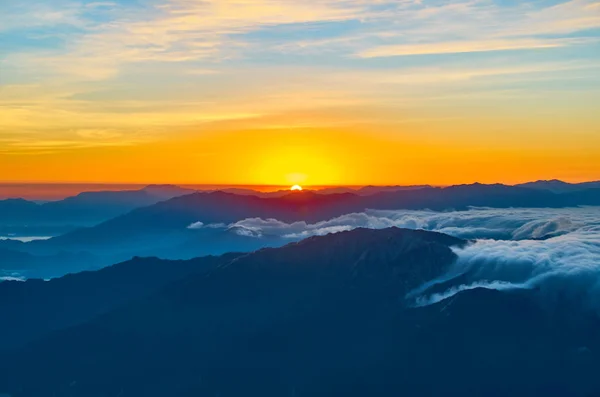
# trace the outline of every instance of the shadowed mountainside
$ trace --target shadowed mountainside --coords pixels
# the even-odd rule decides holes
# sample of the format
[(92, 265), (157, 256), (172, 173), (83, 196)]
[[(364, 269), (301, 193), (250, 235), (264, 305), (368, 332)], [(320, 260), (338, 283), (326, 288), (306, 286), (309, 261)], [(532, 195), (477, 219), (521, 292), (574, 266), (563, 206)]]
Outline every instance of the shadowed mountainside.
[(36, 339), (51, 331), (60, 329), (89, 320), (126, 302), (141, 298), (174, 281), (196, 273), (208, 272), (220, 264), (231, 262), (238, 254), (228, 254), (221, 257), (206, 257), (185, 261), (168, 261), (155, 258), (135, 258), (129, 261), (95, 271), (90, 271), (67, 275), (60, 278), (48, 281), (33, 279), (23, 282), (13, 281), (0, 283), (0, 309), (4, 326), (0, 328), (0, 349), (13, 348)]
[(241, 395), (288, 396), (507, 395), (564, 395), (585, 396), (600, 389), (594, 368), (600, 364), (599, 316), (555, 302), (543, 303), (535, 290), (498, 291), (479, 289), (464, 291), (431, 306), (415, 307), (405, 299), (407, 293), (442, 275), (457, 257), (451, 249), (467, 242), (439, 233), (391, 228), (378, 230), (361, 229), (313, 238), (275, 249), (266, 249), (238, 257), (206, 273), (188, 276), (147, 297), (125, 305), (78, 326), (60, 331), (0, 357), (0, 388), (17, 397), (44, 395), (71, 396), (121, 395), (126, 396), (237, 396)]

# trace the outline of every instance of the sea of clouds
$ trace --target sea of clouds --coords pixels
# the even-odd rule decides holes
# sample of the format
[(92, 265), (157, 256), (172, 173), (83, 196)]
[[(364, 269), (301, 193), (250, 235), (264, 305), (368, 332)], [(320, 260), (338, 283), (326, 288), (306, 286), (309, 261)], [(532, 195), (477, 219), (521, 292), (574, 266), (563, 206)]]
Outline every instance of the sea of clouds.
[(311, 236), (350, 230), (358, 227), (377, 228), (398, 227), (436, 231), (471, 240), (467, 247), (454, 249), (459, 258), (448, 273), (432, 283), (446, 281), (460, 275), (463, 282), (443, 292), (427, 294), (425, 287), (415, 301), (420, 305), (427, 305), (449, 297), (461, 291), (481, 287), (502, 290), (520, 288), (537, 288), (548, 292), (577, 295), (600, 309), (600, 207), (583, 207), (556, 209), (503, 209), (473, 208), (467, 211), (453, 211), (445, 212), (400, 210), (392, 211), (373, 210), (345, 215), (331, 220), (312, 224), (304, 222), (287, 223), (272, 219), (248, 219), (228, 225), (210, 225), (194, 224), (190, 228), (215, 227), (229, 228), (234, 233), (257, 238), (278, 237), (294, 241)]
[(274, 219), (251, 218), (227, 225), (223, 224), (205, 224), (198, 222), (188, 226), (192, 229), (211, 228), (227, 228), (241, 235), (257, 237), (275, 236), (293, 240), (303, 239), (307, 237), (350, 230), (361, 227), (379, 229), (379, 228), (396, 227), (436, 231), (467, 239), (521, 240), (536, 239), (547, 239), (579, 231), (600, 227), (600, 207), (585, 207), (581, 208), (545, 209), (503, 209), (473, 208), (467, 211), (457, 211), (439, 212), (423, 210), (370, 210), (360, 213), (352, 213), (329, 220), (312, 224), (304, 222), (287, 223)]
[[(597, 219), (591, 219), (589, 224), (581, 223), (556, 236), (541, 240), (529, 239), (514, 240), (478, 239), (465, 247), (457, 250), (458, 259), (445, 279), (452, 275), (465, 275), (466, 281), (445, 292), (421, 297), (420, 304), (431, 304), (451, 296), (463, 290), (481, 287), (501, 290), (512, 289), (538, 289), (550, 299), (555, 299), (560, 295), (590, 304), (593, 308), (600, 309), (600, 227)], [(597, 209), (596, 218), (600, 218), (600, 210)]]

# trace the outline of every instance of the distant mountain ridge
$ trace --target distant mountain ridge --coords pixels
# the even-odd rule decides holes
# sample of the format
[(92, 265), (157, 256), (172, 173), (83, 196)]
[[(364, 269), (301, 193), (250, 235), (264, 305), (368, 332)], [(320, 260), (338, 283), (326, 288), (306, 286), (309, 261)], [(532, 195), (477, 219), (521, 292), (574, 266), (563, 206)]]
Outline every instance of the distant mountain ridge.
[[(157, 203), (136, 208), (93, 226), (69, 231), (51, 239), (23, 244), (12, 241), (0, 241), (0, 249), (23, 252), (47, 261), (47, 269), (76, 269), (76, 263), (70, 260), (59, 263), (49, 260), (65, 253), (90, 255), (89, 263), (99, 266), (126, 260), (136, 255), (155, 256), (172, 259), (184, 259), (211, 254), (218, 255), (230, 251), (249, 251), (268, 246), (279, 246), (290, 240), (258, 236), (252, 230), (228, 226), (240, 221), (257, 218), (264, 220), (274, 219), (285, 223), (304, 222), (312, 224), (352, 213), (360, 213), (368, 209), (385, 210), (464, 210), (473, 207), (508, 208), (512, 207), (551, 208), (600, 205), (600, 189), (586, 189), (563, 193), (554, 193), (548, 190), (516, 186), (472, 184), (442, 188), (431, 187), (384, 191), (366, 195), (343, 193), (320, 194), (312, 191), (287, 192), (271, 197), (261, 197), (251, 194), (234, 194), (221, 191), (186, 194), (160, 201), (155, 192), (151, 199)], [(162, 186), (134, 192), (134, 196), (142, 193), (146, 198), (153, 189), (163, 193), (162, 198), (187, 192), (171, 186)], [(84, 194), (82, 198), (75, 198), (59, 205), (77, 209), (71, 201), (84, 198), (88, 209), (96, 206), (90, 202), (102, 202), (103, 194), (90, 195)], [(31, 258), (27, 262), (40, 271), (36, 276), (44, 278), (47, 274), (40, 265), (42, 261)], [(23, 263), (12, 260), (4, 262), (3, 269), (24, 268)], [(131, 203), (126, 192), (112, 198), (113, 202)], [(10, 205), (29, 206), (27, 202), (12, 200)], [(191, 228), (192, 225), (204, 225), (198, 228)], [(62, 271), (50, 276), (62, 275)]]
[(150, 185), (140, 190), (122, 191), (108, 191), (86, 192), (57, 201), (53, 201), (41, 204), (21, 199), (12, 199), (0, 200), (0, 234), (3, 229), (17, 231), (28, 229), (30, 233), (37, 228), (41, 230), (48, 229), (52, 226), (65, 226), (72, 227), (90, 226), (128, 212), (136, 208), (150, 205), (182, 195), (195, 192), (192, 190), (170, 185)]
[(551, 180), (539, 180), (534, 182), (530, 182), (518, 185), (516, 186), (531, 188), (548, 190), (557, 193), (573, 192), (578, 191), (589, 189), (595, 189), (600, 188), (600, 181), (594, 181), (579, 183), (570, 183), (555, 179)]
[[(172, 185), (150, 185), (142, 189), (126, 191), (105, 191), (85, 192), (61, 200), (39, 204), (34, 202), (21, 199), (12, 199), (0, 200), (0, 235), (24, 231), (27, 226), (29, 234), (45, 235), (43, 233), (32, 233), (36, 228), (43, 232), (50, 227), (62, 225), (61, 231), (70, 228), (93, 225), (127, 213), (137, 208), (153, 205), (159, 202), (186, 195), (197, 193), (197, 191)], [(376, 208), (381, 205), (377, 197), (372, 197), (388, 194), (436, 189), (428, 185), (417, 185), (413, 186), (367, 186), (360, 188), (329, 188), (315, 191), (309, 190), (303, 192), (321, 195), (342, 195), (346, 194), (363, 197), (365, 205), (372, 205)], [(514, 188), (524, 188), (550, 191), (554, 193), (575, 193), (590, 189), (600, 188), (600, 182), (591, 182), (571, 184), (556, 180), (549, 181), (537, 181), (514, 186)], [(221, 192), (244, 196), (252, 196), (269, 199), (281, 199), (290, 195), (290, 191), (286, 190), (271, 192), (259, 192), (248, 189), (227, 188), (198, 193), (205, 194)], [(505, 185), (489, 185), (474, 184), (452, 186), (442, 189), (446, 192), (466, 186), (499, 186), (512, 187)], [(567, 205), (578, 205), (574, 198), (563, 203), (549, 202), (548, 206)], [(434, 207), (444, 207), (443, 203), (423, 203)], [(466, 203), (448, 203), (444, 205), (449, 208), (453, 205), (464, 206)]]
[(520, 207), (561, 207), (583, 205), (600, 205), (600, 189), (592, 189), (562, 194), (556, 194), (549, 191), (501, 185), (487, 185), (475, 184), (455, 186), (444, 188), (429, 188), (376, 193), (368, 196), (360, 196), (349, 193), (321, 195), (311, 192), (293, 192), (281, 197), (265, 198), (254, 196), (242, 196), (223, 192), (199, 193), (177, 197), (145, 208), (140, 208), (90, 229), (84, 229), (38, 244), (42, 245), (60, 243), (92, 244), (114, 238), (131, 238), (135, 233), (154, 234), (169, 231), (184, 230), (194, 222), (213, 223), (230, 223), (249, 218), (276, 219), (285, 222), (303, 221), (312, 223), (329, 219), (353, 212), (361, 212), (367, 209), (419, 209), (442, 210), (452, 209), (461, 210), (470, 207), (493, 207), (497, 208)]

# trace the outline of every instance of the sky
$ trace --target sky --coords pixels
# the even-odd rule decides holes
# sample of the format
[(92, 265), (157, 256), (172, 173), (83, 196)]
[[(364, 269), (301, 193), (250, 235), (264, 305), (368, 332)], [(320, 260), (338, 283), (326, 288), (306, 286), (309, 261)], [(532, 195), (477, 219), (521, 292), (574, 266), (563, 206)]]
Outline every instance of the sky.
[(516, 183), (530, 180), (557, 178), (575, 182), (600, 178), (600, 1), (580, 0), (565, 1), (309, 0), (131, 0), (94, 1), (50, 0), (0, 1), (0, 182), (63, 182), (352, 185), (371, 184), (397, 184)]

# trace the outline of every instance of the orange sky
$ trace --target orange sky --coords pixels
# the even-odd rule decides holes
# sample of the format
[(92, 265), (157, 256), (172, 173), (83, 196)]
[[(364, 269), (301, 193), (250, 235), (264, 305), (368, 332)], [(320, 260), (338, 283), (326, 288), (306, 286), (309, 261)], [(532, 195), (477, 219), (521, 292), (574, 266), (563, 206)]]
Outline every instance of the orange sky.
[(405, 137), (368, 130), (357, 131), (332, 129), (240, 131), (223, 131), (195, 136), (192, 132), (179, 139), (122, 147), (83, 148), (22, 156), (3, 156), (3, 169), (11, 169), (10, 174), (3, 175), (4, 181), (46, 181), (83, 182), (212, 184), (333, 185), (396, 184), (430, 184), (443, 185), (476, 182), (493, 182), (516, 183), (532, 180), (558, 178), (569, 181), (580, 181), (600, 179), (600, 150), (592, 138), (579, 146), (573, 141), (520, 140), (518, 146), (510, 144), (513, 138), (505, 136), (493, 136), (486, 139), (460, 139), (450, 133), (445, 139), (429, 137), (417, 127), (408, 125)]
[(35, 0), (11, 3), (4, 7), (0, 32), (2, 74), (0, 92), (0, 181), (29, 182), (69, 182), (303, 185), (424, 184), (444, 185), (479, 181), (512, 183), (555, 178), (571, 181), (599, 180), (600, 176), (600, 2), (593, 0), (551, 0), (512, 2), (473, 2), (325, 0), (162, 0), (154, 2), (111, 1), (51, 2)]

